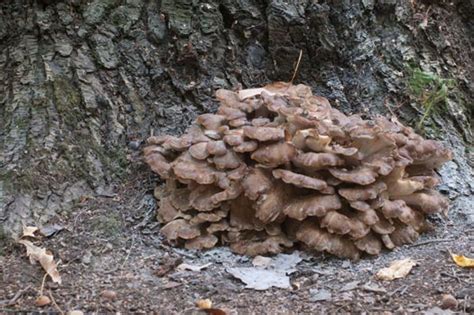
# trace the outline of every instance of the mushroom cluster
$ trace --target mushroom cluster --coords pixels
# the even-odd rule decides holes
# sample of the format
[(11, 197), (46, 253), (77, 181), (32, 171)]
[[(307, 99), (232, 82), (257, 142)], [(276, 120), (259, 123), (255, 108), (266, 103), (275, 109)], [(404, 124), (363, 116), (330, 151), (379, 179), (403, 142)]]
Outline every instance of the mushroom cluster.
[(390, 249), (415, 240), (429, 225), (425, 218), (429, 214), (447, 211), (448, 200), (433, 188), (440, 182), (433, 170), (452, 158), (451, 152), (436, 141), (423, 139), (410, 128), (382, 117), (367, 121), (356, 115), (348, 116), (331, 107), (327, 99), (312, 94), (308, 86), (279, 82), (260, 88), (234, 91), (218, 90), (215, 95), (221, 104), (216, 114), (201, 114), (182, 137), (167, 135), (150, 137), (144, 150), (145, 162), (167, 183), (156, 188), (155, 195), (159, 200), (158, 219), (163, 225), (161, 232), (170, 243), (192, 249), (207, 249), (219, 244), (228, 245), (235, 252), (248, 255), (274, 254), (299, 244), (309, 250), (324, 251), (337, 256), (358, 259), (362, 252), (372, 255), (379, 254), (383, 247)]

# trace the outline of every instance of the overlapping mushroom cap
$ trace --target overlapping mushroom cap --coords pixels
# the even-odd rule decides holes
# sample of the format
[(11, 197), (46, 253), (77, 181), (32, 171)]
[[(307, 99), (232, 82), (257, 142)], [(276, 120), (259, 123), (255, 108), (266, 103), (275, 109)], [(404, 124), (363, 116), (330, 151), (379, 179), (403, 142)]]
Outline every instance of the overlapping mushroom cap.
[(301, 244), (307, 248), (356, 259), (364, 252), (375, 256), (385, 247), (389, 249), (414, 241), (427, 227), (426, 215), (447, 210), (447, 199), (433, 189), (439, 182), (433, 170), (452, 158), (451, 153), (438, 142), (424, 139), (409, 128), (381, 117), (367, 121), (356, 115), (348, 116), (333, 108), (325, 98), (312, 95), (309, 86), (278, 82), (261, 88), (236, 91), (220, 90), (215, 93), (221, 105), (216, 114), (202, 114), (182, 137), (168, 136), (150, 137), (144, 151), (145, 159), (153, 171), (166, 181), (166, 185), (155, 194), (159, 200), (158, 219), (164, 225), (160, 232), (173, 244), (182, 244), (189, 249), (207, 249), (219, 244), (228, 244), (236, 253), (252, 255), (280, 252), (287, 248)]

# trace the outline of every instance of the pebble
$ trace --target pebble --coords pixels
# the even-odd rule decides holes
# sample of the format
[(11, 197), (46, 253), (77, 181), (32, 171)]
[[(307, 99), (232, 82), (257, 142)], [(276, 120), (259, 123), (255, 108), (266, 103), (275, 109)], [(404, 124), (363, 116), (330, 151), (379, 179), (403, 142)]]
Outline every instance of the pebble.
[(457, 300), (453, 295), (449, 294), (444, 294), (442, 295), (441, 304), (441, 308), (444, 309), (456, 309), (458, 305), (458, 301)]
[(112, 300), (116, 299), (117, 295), (117, 293), (115, 291), (111, 290), (106, 290), (102, 291), (100, 295), (102, 295), (100, 296), (106, 299)]

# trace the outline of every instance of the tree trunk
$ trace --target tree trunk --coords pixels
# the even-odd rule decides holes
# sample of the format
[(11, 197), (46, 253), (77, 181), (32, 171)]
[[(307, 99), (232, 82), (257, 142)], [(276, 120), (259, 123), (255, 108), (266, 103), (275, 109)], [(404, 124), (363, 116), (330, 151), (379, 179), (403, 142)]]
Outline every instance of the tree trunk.
[[(133, 156), (138, 156), (141, 144), (151, 133), (181, 133), (197, 115), (217, 108), (212, 94), (219, 88), (256, 87), (275, 80), (289, 81), (301, 50), (302, 59), (295, 82), (309, 84), (315, 93), (328, 97), (332, 104), (346, 112), (359, 112), (366, 116), (394, 115), (406, 124), (420, 127), (427, 136), (444, 140), (454, 151), (456, 158), (441, 171), (445, 184), (443, 190), (471, 210), (474, 206), (468, 197), (474, 190), (469, 154), (472, 143), (471, 115), (474, 97), (473, 80), (474, 1), (344, 0), (311, 1), (253, 0), (180, 0), (144, 1), (140, 0), (48, 1), (2, 1), (0, 8), (0, 217), (7, 232), (17, 232), (22, 223), (43, 222), (67, 209), (86, 195), (112, 195), (116, 186), (127, 181), (131, 174)], [(413, 69), (434, 74), (434, 87), (422, 86), (423, 93), (415, 95)], [(440, 88), (446, 88), (446, 94), (420, 124), (429, 96)], [(466, 210), (463, 215), (474, 222), (472, 211)]]

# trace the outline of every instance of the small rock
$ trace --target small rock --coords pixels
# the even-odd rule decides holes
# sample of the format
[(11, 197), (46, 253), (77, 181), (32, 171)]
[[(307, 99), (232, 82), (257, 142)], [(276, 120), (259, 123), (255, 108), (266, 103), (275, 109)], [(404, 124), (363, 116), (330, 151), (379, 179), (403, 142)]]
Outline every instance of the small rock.
[(87, 251), (83, 256), (81, 260), (82, 262), (83, 263), (87, 265), (91, 263), (92, 259), (92, 255), (90, 251)]
[(449, 294), (444, 294), (442, 295), (441, 304), (441, 308), (444, 309), (456, 309), (458, 305), (458, 301), (457, 300), (453, 295)]
[(48, 305), (52, 302), (51, 301), (49, 297), (42, 295), (35, 300), (35, 305), (40, 307)]
[(100, 295), (102, 295), (100, 296), (106, 299), (112, 300), (116, 299), (117, 295), (117, 293), (115, 291), (111, 290), (106, 290), (102, 291)]
[(212, 301), (209, 299), (201, 299), (197, 301), (196, 302), (196, 306), (200, 309), (210, 309), (212, 306)]
[(319, 301), (323, 301), (330, 300), (332, 296), (331, 292), (325, 289), (318, 290), (310, 289), (310, 295), (311, 293), (310, 301), (315, 302)]

